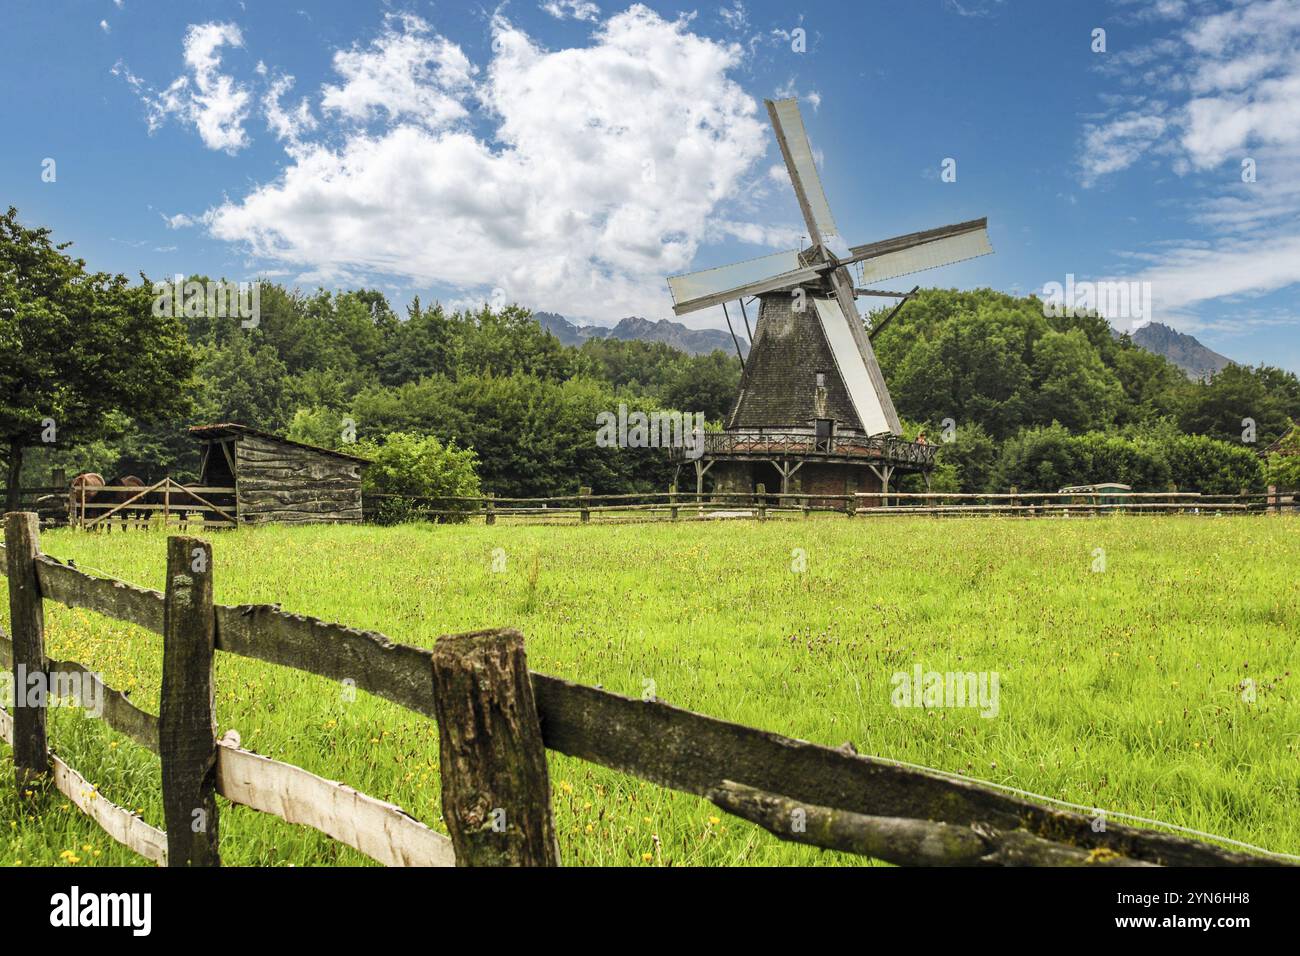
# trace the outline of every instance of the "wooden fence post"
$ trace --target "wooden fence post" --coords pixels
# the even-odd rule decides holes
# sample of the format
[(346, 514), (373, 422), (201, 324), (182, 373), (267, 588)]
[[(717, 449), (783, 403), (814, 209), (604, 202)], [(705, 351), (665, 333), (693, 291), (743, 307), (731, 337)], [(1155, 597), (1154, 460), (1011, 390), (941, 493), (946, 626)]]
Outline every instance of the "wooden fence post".
[(584, 506), (581, 512), (580, 521), (587, 524), (590, 520), (590, 512), (588, 509), (590, 505), (589, 499), (593, 490), (586, 486), (581, 486), (579, 492), (580, 504)]
[(766, 489), (764, 483), (757, 483), (755, 490), (755, 503), (757, 507), (757, 517), (761, 521), (766, 519), (766, 510), (765, 501)]
[(1276, 485), (1268, 485), (1268, 504), (1265, 510), (1267, 511), (1271, 510), (1281, 513), (1281, 499)]
[(214, 624), (211, 545), (195, 537), (169, 536), (164, 614), (163, 664), (159, 726), (159, 747), (169, 866), (219, 866), (218, 842), (218, 812), (215, 800), (217, 753), (213, 699)]
[(552, 814), (546, 757), (521, 633), (511, 628), (439, 637), (432, 654), (434, 709), (439, 731), (442, 811), (452, 841), (458, 866), (559, 866), (557, 835)]
[[(20, 802), (29, 790), (37, 798), (49, 780), (50, 765), (46, 731), (46, 705), (48, 701), (48, 684), (45, 673), (43, 600), (40, 593), (35, 560), (39, 552), (39, 528), (37, 514), (28, 512), (12, 512), (5, 515), (5, 534), (15, 701), (12, 714), (13, 751), (16, 781)], [(42, 683), (32, 688), (29, 683), (35, 674)]]
[(485, 523), (488, 525), (494, 525), (496, 520), (494, 494), (487, 494), (485, 501)]
[(677, 485), (674, 483), (669, 486), (670, 521), (678, 521), (678, 508), (676, 503), (677, 499)]

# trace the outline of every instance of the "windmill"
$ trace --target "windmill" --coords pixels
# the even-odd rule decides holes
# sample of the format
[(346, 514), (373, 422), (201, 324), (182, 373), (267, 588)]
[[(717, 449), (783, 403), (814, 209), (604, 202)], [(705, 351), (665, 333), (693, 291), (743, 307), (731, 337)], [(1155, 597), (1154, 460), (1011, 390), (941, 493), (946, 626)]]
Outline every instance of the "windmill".
[[(873, 485), (859, 477), (865, 467), (876, 475), (875, 489), (886, 491), (895, 467), (929, 473), (934, 451), (899, 440), (900, 422), (855, 300), (860, 294), (901, 298), (889, 321), (911, 294), (870, 288), (878, 282), (992, 253), (984, 218), (850, 247), (847, 257), (839, 258), (826, 243), (839, 232), (826, 199), (796, 98), (764, 101), (811, 241), (807, 248), (762, 256), (749, 261), (667, 278), (677, 316), (739, 300), (748, 331), (747, 296), (761, 303), (748, 357), (744, 360), (740, 388), (722, 435), (711, 434), (705, 456), (696, 460), (697, 493), (702, 491), (704, 474), (717, 462), (728, 462), (714, 473), (715, 489), (750, 490), (779, 475), (781, 491), (786, 492), (795, 473), (806, 466), (802, 482), (826, 493), (850, 494)], [(758, 463), (766, 462), (777, 470), (774, 476)], [(851, 270), (858, 270), (861, 285), (856, 285)]]
[[(904, 300), (911, 294), (856, 287), (849, 268), (859, 268), (863, 286), (992, 253), (984, 218), (851, 247), (846, 258), (838, 258), (825, 243), (838, 232), (824, 192), (796, 98), (764, 101), (812, 243), (806, 249), (777, 253), (726, 266), (668, 278), (677, 316), (740, 299), (743, 311), (745, 297), (756, 296), (760, 302), (758, 321), (736, 404), (727, 424), (736, 427), (770, 427), (809, 425), (821, 416), (803, 413), (803, 404), (815, 413), (817, 387), (848, 399), (836, 424), (841, 433), (900, 434), (899, 420), (855, 300), (858, 295), (896, 296)], [(833, 362), (804, 378), (811, 401), (797, 402), (791, 394), (776, 402), (763, 393), (772, 388), (786, 389), (790, 373), (822, 358), (827, 351)], [(826, 347), (809, 349), (809, 340), (820, 337)], [(787, 372), (768, 382), (779, 368)]]

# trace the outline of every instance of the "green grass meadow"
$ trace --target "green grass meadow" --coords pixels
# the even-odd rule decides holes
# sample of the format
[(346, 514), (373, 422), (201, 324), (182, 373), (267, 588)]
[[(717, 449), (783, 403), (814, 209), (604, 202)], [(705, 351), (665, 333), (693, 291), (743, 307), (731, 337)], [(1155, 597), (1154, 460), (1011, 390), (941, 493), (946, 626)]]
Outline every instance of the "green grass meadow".
[[(1293, 517), (1125, 516), (1061, 519), (825, 518), (575, 526), (454, 525), (269, 527), (213, 533), (215, 597), (220, 603), (280, 603), (284, 609), (381, 631), (397, 641), (429, 647), (442, 633), (501, 626), (523, 631), (532, 669), (640, 698), (646, 689), (677, 706), (828, 745), (851, 741), (861, 753), (922, 764), (1089, 806), (1161, 820), (1300, 855), (1300, 677), (1300, 525)], [(439, 802), (437, 728), (431, 719), (301, 672), (219, 654), (216, 704), (220, 731), (238, 729), (245, 747), (391, 801), (443, 832)], [(549, 755), (562, 858), (567, 865), (864, 865), (870, 861), (785, 843), (703, 801), (565, 756)], [(133, 626), (46, 602), (48, 654), (82, 662), (152, 713), (157, 713), (162, 639)], [(110, 799), (163, 826), (158, 758), (76, 710), (51, 710), (51, 747)], [(0, 863), (7, 865), (145, 865), (55, 793), (39, 816), (24, 816), (10, 784), (0, 783)], [(367, 859), (315, 832), (221, 801), (221, 854), (229, 865), (356, 865)], [(166, 536), (150, 531), (105, 534), (60, 530), (42, 535), (44, 552), (140, 585), (162, 589)], [(990, 719), (971, 709), (895, 708), (890, 677), (919, 663), (927, 671), (997, 671), (1000, 683), (999, 713)]]

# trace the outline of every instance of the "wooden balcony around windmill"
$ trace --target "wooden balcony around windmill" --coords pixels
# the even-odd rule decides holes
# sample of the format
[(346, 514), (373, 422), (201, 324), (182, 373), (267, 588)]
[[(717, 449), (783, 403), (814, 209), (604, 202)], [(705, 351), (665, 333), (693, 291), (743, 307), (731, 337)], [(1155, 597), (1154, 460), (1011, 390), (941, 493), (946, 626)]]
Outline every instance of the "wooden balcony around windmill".
[[(702, 458), (732, 458), (740, 460), (766, 460), (776, 457), (795, 457), (859, 463), (869, 460), (892, 463), (910, 471), (926, 470), (934, 466), (937, 446), (913, 442), (890, 435), (874, 436), (835, 435), (820, 438), (809, 432), (763, 430), (759, 432), (705, 432)], [(673, 448), (670, 456), (676, 461), (692, 457), (685, 448)]]
[(680, 467), (693, 462), (697, 494), (704, 494), (704, 478), (711, 473), (715, 492), (751, 493), (760, 487), (785, 494), (809, 492), (809, 497), (877, 492), (888, 493), (891, 477), (898, 472), (923, 474), (927, 485), (938, 453), (935, 445), (908, 441), (892, 435), (869, 436), (837, 433), (819, 435), (809, 430), (775, 429), (704, 432), (701, 448), (671, 448), (671, 457)]

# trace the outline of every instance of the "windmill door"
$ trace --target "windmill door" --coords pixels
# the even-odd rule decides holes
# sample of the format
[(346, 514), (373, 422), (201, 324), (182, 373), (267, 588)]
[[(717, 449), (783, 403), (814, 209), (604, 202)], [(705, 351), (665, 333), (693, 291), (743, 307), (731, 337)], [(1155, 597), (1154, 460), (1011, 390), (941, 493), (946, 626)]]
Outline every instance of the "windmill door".
[(834, 419), (819, 419), (815, 420), (815, 450), (819, 452), (828, 452), (832, 451), (834, 424)]

